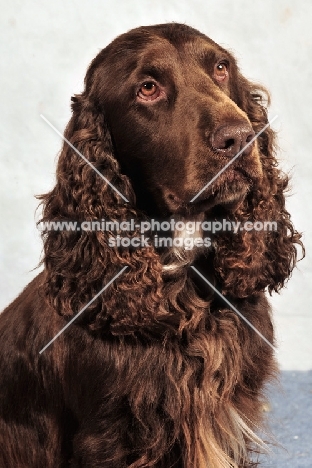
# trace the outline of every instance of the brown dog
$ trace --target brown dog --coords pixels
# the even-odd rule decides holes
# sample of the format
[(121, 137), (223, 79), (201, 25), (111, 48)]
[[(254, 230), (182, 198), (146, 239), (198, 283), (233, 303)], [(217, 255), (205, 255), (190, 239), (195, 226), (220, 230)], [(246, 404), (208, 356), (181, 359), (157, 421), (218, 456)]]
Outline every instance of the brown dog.
[[(259, 430), (263, 384), (276, 372), (271, 345), (274, 340), (269, 306), (263, 291), (280, 290), (296, 263), (296, 244), (301, 244), (300, 236), (292, 226), (283, 195), (289, 180), (278, 170), (274, 152), (274, 133), (269, 127), (263, 102), (266, 92), (248, 81), (240, 74), (233, 56), (198, 31), (179, 23), (136, 28), (117, 38), (95, 58), (88, 69), (83, 93), (73, 98), (73, 114), (65, 133), (66, 138), (86, 159), (82, 159), (66, 141), (59, 159), (55, 189), (43, 196), (43, 221), (147, 221), (157, 217), (162, 220), (197, 223), (191, 249), (183, 245), (155, 247), (155, 233), (149, 231), (150, 241), (123, 249), (114, 230), (87, 231), (44, 231), (45, 269), (1, 315), (0, 334), (1, 338), (0, 467), (37, 468), (73, 467), (88, 468), (240, 468), (253, 466), (250, 453), (262, 444), (255, 432)], [(276, 222), (277, 231), (238, 229), (236, 233), (219, 231), (206, 242), (202, 222)], [(43, 349), (95, 295), (95, 300), (48, 347)], [(129, 239), (142, 238), (136, 222), (126, 233)], [(183, 239), (186, 235), (176, 232), (171, 240)], [(214, 288), (198, 276), (198, 270)]]

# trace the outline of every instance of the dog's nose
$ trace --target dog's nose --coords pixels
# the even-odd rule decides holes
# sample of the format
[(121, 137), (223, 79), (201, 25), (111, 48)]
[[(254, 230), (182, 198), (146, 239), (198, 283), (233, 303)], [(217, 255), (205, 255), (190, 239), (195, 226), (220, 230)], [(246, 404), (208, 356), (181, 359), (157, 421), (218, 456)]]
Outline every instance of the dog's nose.
[(239, 123), (237, 124), (232, 124), (222, 125), (218, 127), (212, 136), (212, 145), (214, 150), (226, 156), (230, 157), (234, 157), (239, 151), (243, 150), (242, 153), (244, 155), (249, 155), (252, 149), (252, 143), (250, 144), (244, 149), (245, 146), (251, 141), (255, 134), (251, 126), (247, 123)]

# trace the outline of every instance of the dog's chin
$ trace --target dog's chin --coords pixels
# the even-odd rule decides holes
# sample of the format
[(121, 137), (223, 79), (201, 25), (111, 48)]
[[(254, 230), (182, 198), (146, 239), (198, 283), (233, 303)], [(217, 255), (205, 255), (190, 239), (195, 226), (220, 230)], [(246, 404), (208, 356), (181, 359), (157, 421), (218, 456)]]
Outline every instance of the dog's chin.
[(185, 217), (189, 217), (196, 216), (200, 213), (204, 213), (208, 214), (218, 206), (222, 207), (222, 211), (233, 212), (239, 208), (253, 184), (252, 180), (245, 174), (240, 171), (232, 171), (220, 176), (217, 182), (210, 186), (198, 196), (194, 195), (194, 201), (190, 201), (190, 194), (187, 201), (177, 197), (167, 198), (164, 204), (164, 213), (168, 216), (179, 215)]
[[(190, 217), (197, 217), (200, 213), (204, 213), (208, 214), (217, 207), (221, 207), (223, 211), (230, 212), (237, 210), (252, 187), (252, 180), (238, 171), (231, 171), (233, 172), (220, 177), (217, 183), (211, 185), (205, 191), (196, 197), (196, 189), (188, 190), (188, 193), (182, 196), (174, 196), (169, 192), (169, 196), (164, 192), (158, 195), (157, 199), (153, 195), (149, 201), (149, 210), (145, 206), (146, 196), (136, 202), (141, 201), (138, 205), (147, 216), (152, 217), (157, 217), (168, 218), (173, 216)], [(192, 194), (195, 199), (191, 202)]]
[(232, 212), (236, 211), (240, 206), (243, 202), (249, 190), (245, 190), (240, 193), (230, 194), (226, 197), (225, 196), (223, 200), (222, 198), (213, 206), (221, 206), (225, 211)]
[(227, 196), (220, 197), (216, 196), (210, 197), (201, 201), (197, 203), (193, 203), (189, 208), (189, 214), (197, 214), (203, 212), (207, 214), (213, 210), (217, 207), (222, 207), (223, 210), (229, 212), (233, 212), (237, 210), (244, 200), (247, 192), (244, 192), (239, 194), (230, 194)]
[(209, 214), (212, 211), (217, 207), (221, 207), (223, 211), (230, 212), (236, 211), (243, 202), (250, 188), (247, 184), (245, 184), (234, 190), (217, 190), (212, 194), (198, 199), (188, 203), (182, 203), (178, 206), (167, 207), (167, 214), (171, 215), (179, 215), (185, 217), (189, 217), (196, 216), (201, 213)]

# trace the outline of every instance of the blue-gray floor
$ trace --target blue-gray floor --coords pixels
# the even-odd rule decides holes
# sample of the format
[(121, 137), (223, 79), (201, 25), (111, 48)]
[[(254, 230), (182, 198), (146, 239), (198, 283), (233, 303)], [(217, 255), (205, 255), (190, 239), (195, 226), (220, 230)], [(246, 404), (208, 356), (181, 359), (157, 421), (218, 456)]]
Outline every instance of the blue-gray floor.
[(283, 371), (280, 379), (281, 387), (270, 388), (269, 394), (271, 410), (268, 414), (270, 424), (270, 428), (280, 446), (272, 448), (272, 452), (267, 456), (262, 457), (262, 462), (261, 467), (288, 468), (312, 468), (312, 371), (305, 372), (295, 371)]

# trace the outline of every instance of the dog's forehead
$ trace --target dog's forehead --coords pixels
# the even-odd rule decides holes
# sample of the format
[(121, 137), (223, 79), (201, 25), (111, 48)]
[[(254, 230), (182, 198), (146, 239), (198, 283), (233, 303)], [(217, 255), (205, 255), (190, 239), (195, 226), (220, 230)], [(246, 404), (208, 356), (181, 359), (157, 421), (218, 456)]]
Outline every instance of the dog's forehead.
[(120, 63), (120, 59), (123, 58), (123, 66), (133, 70), (141, 65), (149, 64), (160, 65), (161, 69), (166, 63), (168, 66), (182, 62), (197, 63), (208, 65), (222, 58), (232, 59), (232, 55), (209, 38), (203, 35), (184, 37), (167, 37), (162, 35), (154, 34), (146, 36), (137, 34), (136, 36), (129, 37), (127, 44), (123, 39), (122, 43), (115, 42), (115, 46), (112, 50), (112, 54), (109, 60)]
[(204, 57), (214, 59), (219, 56), (226, 56), (230, 57), (230, 54), (224, 49), (207, 37), (193, 37), (190, 39), (177, 42), (175, 41), (171, 41), (165, 38), (156, 37), (142, 52), (142, 55), (146, 57), (170, 57), (174, 58), (178, 56), (185, 59), (200, 59)]
[(232, 61), (232, 57), (230, 53), (216, 43), (211, 39), (205, 36), (204, 37), (196, 37), (191, 40), (186, 41), (182, 44), (179, 45), (179, 53), (183, 55), (188, 58), (193, 58), (202, 61), (202, 60), (213, 61), (217, 60), (221, 58), (227, 58)]
[(104, 81), (109, 82), (112, 76), (117, 76), (125, 82), (134, 73), (143, 73), (148, 67), (178, 74), (183, 70), (187, 69), (191, 70), (193, 66), (202, 68), (206, 70), (212, 70), (215, 63), (225, 58), (235, 66), (235, 60), (232, 55), (207, 36), (191, 28), (175, 24), (173, 25), (161, 25), (153, 27), (143, 27), (132, 30), (119, 36), (97, 55), (90, 65), (85, 80), (87, 88), (92, 88), (93, 82)]

